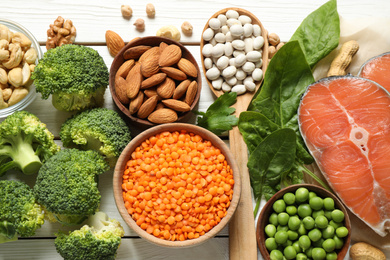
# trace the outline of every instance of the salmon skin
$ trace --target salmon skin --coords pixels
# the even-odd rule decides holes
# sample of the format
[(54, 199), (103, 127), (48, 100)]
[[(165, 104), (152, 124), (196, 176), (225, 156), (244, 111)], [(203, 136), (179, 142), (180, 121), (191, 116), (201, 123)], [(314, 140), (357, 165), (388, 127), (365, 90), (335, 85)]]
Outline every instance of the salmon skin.
[(390, 52), (386, 52), (386, 53), (381, 54), (370, 59), (363, 64), (357, 76), (369, 79), (376, 82), (386, 89), (389, 93), (390, 91)]
[(325, 78), (310, 85), (302, 98), (298, 111), (298, 120), (301, 133), (308, 148), (324, 176), (334, 191), (350, 210), (381, 236), (385, 236), (390, 226), (390, 95), (386, 90), (376, 83), (370, 80), (351, 76)]

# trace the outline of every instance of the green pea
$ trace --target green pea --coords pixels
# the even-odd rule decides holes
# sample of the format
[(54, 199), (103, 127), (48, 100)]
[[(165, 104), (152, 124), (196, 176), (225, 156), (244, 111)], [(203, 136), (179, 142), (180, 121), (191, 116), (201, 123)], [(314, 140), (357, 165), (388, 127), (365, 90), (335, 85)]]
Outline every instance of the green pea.
[(324, 249), (322, 248), (313, 248), (312, 252), (312, 256), (313, 260), (322, 260), (326, 258), (326, 253)]
[(311, 258), (312, 257), (312, 253), (313, 247), (311, 247), (305, 251), (306, 254), (308, 258)]
[(277, 228), (276, 232), (277, 231), (286, 231), (286, 233), (289, 229), (287, 225), (278, 225)]
[(313, 230), (309, 231), (308, 235), (310, 239), (314, 242), (319, 240), (320, 238), (321, 240), (322, 235), (321, 231), (319, 229), (315, 228), (316, 229), (311, 229)]
[(324, 215), (329, 221), (332, 220), (332, 216), (331, 215), (332, 211), (330, 210), (325, 210), (324, 213)]
[(272, 250), (270, 253), (270, 259), (273, 260), (283, 260), (284, 257), (282, 252), (278, 250), (274, 249), (276, 250)]
[(307, 230), (310, 230), (314, 228), (315, 224), (315, 220), (310, 216), (307, 216), (303, 218), (302, 222), (304, 226)]
[(296, 257), (296, 260), (307, 260), (308, 259), (306, 255), (303, 253), (298, 253)]
[(274, 237), (274, 236), (276, 232), (276, 227), (272, 224), (268, 224), (265, 228), (265, 233), (266, 233), (268, 237)]
[(314, 197), (309, 200), (309, 205), (311, 206), (313, 210), (319, 210), (323, 208), (324, 203), (322, 198), (318, 197)]
[(285, 258), (289, 260), (291, 259), (295, 259), (296, 257), (297, 252), (296, 251), (294, 247), (292, 246), (288, 246), (286, 247), (285, 248), (283, 252), (285, 257)]
[(286, 207), (286, 204), (284, 200), (280, 199), (278, 200), (276, 200), (273, 205), (273, 209), (276, 213), (280, 213), (285, 211)]
[(325, 198), (323, 202), (324, 202), (324, 206), (325, 210), (327, 210), (331, 211), (335, 209), (335, 204), (333, 199), (329, 197)]
[(347, 236), (348, 234), (349, 233), (347, 228), (343, 226), (338, 228), (337, 227), (336, 232), (335, 230), (337, 236), (341, 238), (343, 238)]
[(275, 241), (279, 244), (283, 244), (287, 241), (288, 237), (288, 236), (287, 232), (283, 230), (284, 231), (277, 231), (275, 235)]
[(308, 250), (306, 249), (310, 248), (311, 244), (311, 240), (310, 240), (309, 236), (305, 235), (303, 235), (299, 237), (298, 242), (301, 248), (305, 250)]
[(267, 238), (265, 241), (265, 245), (268, 250), (271, 251), (275, 249), (277, 249), (278, 246), (275, 240), (275, 238)]
[(299, 235), (306, 235), (307, 233), (307, 231), (303, 224), (304, 223), (301, 223), (298, 230), (297, 231)]
[(289, 216), (286, 212), (282, 212), (278, 214), (278, 221), (279, 225), (287, 225), (290, 217)]
[(317, 194), (315, 192), (311, 191), (309, 191), (309, 200), (312, 198), (317, 197)]
[(336, 244), (334, 240), (330, 238), (328, 239), (326, 239), (322, 244), (323, 249), (327, 252), (331, 252), (335, 250)]
[(328, 224), (336, 229), (339, 227), (343, 226), (343, 224), (341, 223), (336, 223), (335, 221), (331, 220), (328, 222), (330, 223)]
[(325, 240), (322, 238), (319, 239), (319, 240), (312, 243), (312, 245), (314, 248), (317, 247), (322, 247), (322, 244)]
[(297, 209), (298, 215), (302, 218), (303, 218), (307, 216), (311, 216), (312, 212), (312, 210), (309, 204), (302, 204), (298, 206), (298, 211)]
[(282, 248), (284, 248), (288, 246), (292, 246), (293, 242), (292, 241), (288, 239), (285, 243), (282, 244)]
[(295, 202), (295, 195), (293, 193), (289, 192), (287, 194), (286, 192), (283, 196), (283, 198), (286, 204), (289, 205), (293, 205)]
[(288, 223), (288, 227), (292, 230), (298, 230), (301, 223), (300, 218), (296, 216), (293, 216), (289, 218)]
[(336, 244), (335, 248), (337, 249), (341, 249), (344, 245), (344, 243), (343, 239), (338, 237), (338, 236), (335, 235), (333, 238), (333, 240), (334, 240)]
[(295, 193), (296, 202), (298, 203), (302, 203), (308, 200), (309, 198), (309, 192), (307, 188), (301, 187), (302, 188), (298, 188)]
[(314, 219), (318, 217), (319, 216), (324, 216), (325, 214), (323, 210), (322, 209), (320, 210), (313, 211), (312, 216)]
[(334, 236), (335, 232), (335, 228), (333, 226), (329, 225), (324, 229), (322, 231), (322, 237), (325, 239), (332, 238)]
[(278, 219), (278, 214), (274, 212), (270, 215), (269, 219), (269, 223), (275, 226), (276, 226), (279, 224), (278, 221), (277, 217)]
[(332, 220), (333, 220), (338, 223), (342, 222), (344, 219), (344, 214), (341, 210), (337, 209), (333, 210), (331, 214), (332, 216)]
[(296, 215), (297, 213), (297, 208), (295, 206), (291, 205), (286, 207), (286, 212), (291, 216)]
[(315, 218), (315, 223), (317, 227), (322, 229), (327, 227), (328, 225), (328, 220), (325, 216), (321, 215)]
[(302, 248), (300, 246), (298, 241), (294, 241), (296, 242), (293, 242), (292, 246), (293, 246), (297, 253), (301, 253), (302, 252)]
[(288, 239), (292, 241), (296, 240), (297, 238), (298, 240), (299, 234), (295, 231), (289, 230), (287, 231), (288, 237)]
[(335, 252), (329, 252), (331, 253), (327, 253), (326, 256), (326, 260), (337, 260), (337, 253)]

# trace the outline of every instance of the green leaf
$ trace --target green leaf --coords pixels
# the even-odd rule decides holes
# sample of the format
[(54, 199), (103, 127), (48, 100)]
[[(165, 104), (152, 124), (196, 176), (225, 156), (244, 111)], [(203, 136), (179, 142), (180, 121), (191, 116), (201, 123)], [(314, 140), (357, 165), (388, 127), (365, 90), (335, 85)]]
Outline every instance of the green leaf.
[(309, 65), (312, 68), (323, 58), (329, 54), (332, 50), (338, 46), (340, 35), (340, 22), (337, 10), (337, 0), (330, 0), (306, 17), (290, 39), (290, 41), (298, 40), (302, 47)]
[(295, 161), (296, 145), (296, 135), (294, 131), (286, 128), (287, 129), (281, 129), (274, 132), (263, 140), (250, 155), (247, 166), (249, 170), (251, 183), (255, 197), (258, 201), (264, 195), (267, 200), (277, 191), (280, 189), (280, 183), (283, 175), (285, 175), (292, 167)]
[(232, 129), (232, 127), (238, 125), (238, 118), (231, 114), (235, 112), (235, 108), (229, 107), (236, 103), (237, 97), (237, 93), (233, 92), (227, 92), (222, 95), (216, 99), (214, 103), (210, 105), (206, 112), (193, 111), (194, 113), (199, 115), (197, 121), (197, 125), (205, 128), (218, 135), (222, 134), (224, 132)]

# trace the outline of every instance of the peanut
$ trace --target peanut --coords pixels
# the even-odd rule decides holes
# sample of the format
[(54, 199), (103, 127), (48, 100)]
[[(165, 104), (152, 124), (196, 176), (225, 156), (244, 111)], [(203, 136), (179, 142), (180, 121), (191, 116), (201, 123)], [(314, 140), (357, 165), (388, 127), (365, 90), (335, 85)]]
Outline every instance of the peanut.
[(362, 242), (358, 242), (351, 246), (350, 251), (350, 255), (353, 260), (385, 260), (386, 258), (385, 254), (382, 251), (375, 247), (367, 243)]
[(346, 42), (342, 45), (339, 53), (332, 62), (330, 66), (330, 68), (327, 75), (328, 77), (333, 76), (347, 75), (346, 69), (350, 64), (354, 55), (356, 54), (359, 49), (359, 45), (356, 41), (352, 40), (347, 42)]

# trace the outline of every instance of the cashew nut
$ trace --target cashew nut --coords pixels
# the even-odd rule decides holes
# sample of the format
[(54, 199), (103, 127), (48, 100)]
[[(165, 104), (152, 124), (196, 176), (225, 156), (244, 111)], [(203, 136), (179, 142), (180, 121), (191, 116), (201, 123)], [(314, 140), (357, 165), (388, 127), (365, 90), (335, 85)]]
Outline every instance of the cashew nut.
[(0, 68), (0, 84), (7, 84), (8, 80), (7, 72), (2, 68)]
[(28, 63), (29, 64), (35, 64), (35, 62), (38, 56), (36, 49), (32, 47), (33, 48), (29, 48), (25, 53), (23, 59), (23, 61)]
[(1, 39), (0, 42), (0, 61), (1, 61), (5, 60), (9, 58), (9, 52), (8, 50), (9, 46), (9, 42), (6, 40), (5, 39)]
[(7, 26), (3, 25), (0, 24), (0, 39), (4, 39), (9, 42), (11, 41), (12, 35), (13, 34), (9, 29)]
[(14, 105), (15, 104), (22, 100), (29, 92), (28, 91), (26, 88), (15, 88), (11, 96), (8, 101), (8, 106)]
[(31, 72), (33, 72), (36, 66), (35, 64), (30, 64), (29, 67)]
[(19, 65), (23, 57), (23, 53), (21, 48), (19, 44), (16, 44), (13, 43), (9, 44), (9, 50), (11, 53), (9, 59), (8, 59), (4, 62), (3, 63), (4, 67), (8, 68), (6, 69), (11, 69)]
[(172, 25), (167, 25), (169, 26), (164, 26), (159, 29), (156, 34), (158, 36), (160, 36), (172, 39), (176, 41), (179, 41), (181, 37), (180, 31), (174, 26)]
[(11, 85), (15, 87), (19, 87), (23, 85), (23, 78), (22, 69), (18, 67), (11, 69), (8, 73), (8, 81)]
[(8, 104), (4, 101), (3, 92), (3, 91), (4, 90), (0, 89), (0, 109), (7, 108), (8, 106)]
[(22, 70), (22, 86), (26, 86), (30, 79), (31, 73), (30, 68), (28, 63), (24, 63)]
[(13, 91), (12, 88), (6, 88), (2, 90), (3, 92), (3, 97), (4, 101), (5, 101), (7, 102), (12, 94)]
[(25, 35), (22, 33), (18, 32), (14, 32), (12, 38), (11, 42), (17, 44), (18, 44), (22, 47), (30, 47), (32, 43), (30, 39)]

